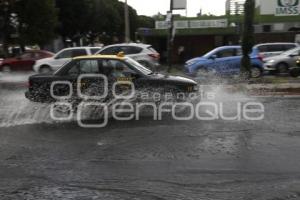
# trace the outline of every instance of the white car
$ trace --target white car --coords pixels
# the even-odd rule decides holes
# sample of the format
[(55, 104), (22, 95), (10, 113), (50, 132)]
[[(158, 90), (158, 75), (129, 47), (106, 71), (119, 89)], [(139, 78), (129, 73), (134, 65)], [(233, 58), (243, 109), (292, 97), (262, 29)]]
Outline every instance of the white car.
[(121, 52), (123, 52), (126, 56), (131, 58), (135, 60), (144, 66), (152, 70), (155, 70), (159, 65), (160, 55), (152, 46), (147, 44), (133, 43), (126, 43), (122, 44), (116, 44), (107, 46), (103, 48), (95, 54), (108, 55), (116, 55)]
[(72, 48), (67, 48), (60, 51), (52, 57), (43, 59), (36, 61), (36, 62), (33, 68), (35, 72), (42, 73), (48, 73), (52, 71), (55, 71), (71, 60), (74, 57), (82, 56), (87, 55), (92, 55), (99, 51), (102, 48), (98, 47), (74, 47)]

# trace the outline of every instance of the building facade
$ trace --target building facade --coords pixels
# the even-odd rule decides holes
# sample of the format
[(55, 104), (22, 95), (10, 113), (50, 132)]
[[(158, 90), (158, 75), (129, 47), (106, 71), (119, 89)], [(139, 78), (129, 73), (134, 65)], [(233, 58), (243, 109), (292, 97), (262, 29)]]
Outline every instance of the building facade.
[[(243, 1), (227, 1), (225, 6), (231, 11), (223, 16), (201, 16), (189, 18), (176, 16), (174, 22), (175, 31), (173, 31), (175, 35), (173, 52), (174, 62), (178, 62), (178, 54), (177, 50), (180, 48), (185, 47), (186, 51), (186, 59), (202, 55), (207, 52), (218, 46), (240, 44), (243, 24)], [(255, 20), (255, 35), (256, 43), (279, 42), (300, 42), (300, 0), (256, 0), (257, 6)], [(144, 42), (150, 43), (158, 49), (162, 55), (163, 59), (165, 54), (166, 56), (167, 46), (168, 25), (164, 18), (156, 21), (155, 29), (149, 29), (139, 32), (140, 37), (144, 40)], [(234, 7), (236, 2), (240, 3), (238, 7)], [(237, 12), (233, 11), (237, 8)]]

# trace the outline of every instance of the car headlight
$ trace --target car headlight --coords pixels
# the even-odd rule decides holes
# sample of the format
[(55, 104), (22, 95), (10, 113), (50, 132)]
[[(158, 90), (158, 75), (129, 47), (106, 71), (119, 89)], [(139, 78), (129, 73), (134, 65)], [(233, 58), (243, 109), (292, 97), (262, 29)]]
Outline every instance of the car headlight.
[(267, 61), (267, 63), (274, 63), (276, 61), (274, 60), (271, 60)]

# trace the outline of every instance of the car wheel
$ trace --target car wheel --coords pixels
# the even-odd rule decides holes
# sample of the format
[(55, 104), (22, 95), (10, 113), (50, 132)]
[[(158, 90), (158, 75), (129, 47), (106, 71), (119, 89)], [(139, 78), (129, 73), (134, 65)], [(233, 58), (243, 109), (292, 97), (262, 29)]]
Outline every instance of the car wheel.
[(287, 73), (289, 69), (289, 68), (288, 64), (284, 63), (279, 63), (277, 66), (277, 72), (280, 74)]
[(41, 74), (44, 74), (52, 72), (52, 71), (50, 67), (51, 66), (47, 66), (45, 64), (43, 67), (42, 65), (39, 71)]
[(254, 66), (254, 67), (251, 68), (251, 77), (254, 78), (258, 78), (262, 76), (262, 70), (259, 68)]
[(11, 67), (8, 65), (4, 65), (2, 68), (2, 72), (5, 73), (10, 73), (11, 71)]
[(296, 77), (300, 76), (300, 68), (294, 68), (290, 71), (290, 75), (295, 78), (298, 78)]

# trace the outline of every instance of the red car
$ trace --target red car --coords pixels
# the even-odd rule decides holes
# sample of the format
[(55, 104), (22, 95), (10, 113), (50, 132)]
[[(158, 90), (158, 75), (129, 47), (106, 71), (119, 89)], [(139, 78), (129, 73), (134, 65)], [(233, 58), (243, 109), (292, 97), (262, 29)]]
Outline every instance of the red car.
[(13, 58), (9, 58), (5, 59), (1, 62), (0, 63), (0, 71), (6, 72), (15, 71), (31, 71), (33, 70), (33, 66), (37, 60), (43, 59), (44, 58), (53, 57), (54, 54), (50, 52), (41, 50), (30, 50), (28, 51), (27, 51), (21, 55)]

